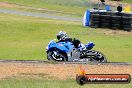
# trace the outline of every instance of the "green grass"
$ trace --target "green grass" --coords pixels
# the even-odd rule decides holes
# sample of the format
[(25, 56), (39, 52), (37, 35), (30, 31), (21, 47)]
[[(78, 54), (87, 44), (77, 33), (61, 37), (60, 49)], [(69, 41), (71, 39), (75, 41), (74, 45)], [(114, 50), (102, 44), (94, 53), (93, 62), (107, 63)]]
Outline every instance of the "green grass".
[[(2, 7), (0, 8), (9, 9), (17, 10), (26, 11), (34, 12), (45, 13), (52, 14), (63, 15), (67, 15), (75, 17), (83, 17), (85, 10), (89, 8), (90, 7), (89, 2), (88, 0), (0, 0), (0, 2), (5, 2), (14, 3), (19, 5), (28, 6), (35, 7), (36, 9), (36, 10), (34, 9), (15, 7), (11, 8), (7, 7)], [(51, 11), (53, 12), (41, 10), (37, 10), (37, 7), (38, 8), (42, 8), (50, 10), (61, 11), (61, 13), (55, 12)], [(92, 3), (92, 8), (97, 7), (98, 5), (94, 3)], [(132, 3), (132, 1), (130, 0), (123, 0), (123, 2), (125, 2)]]
[(132, 0), (124, 0), (122, 1), (128, 3), (132, 4)]
[(59, 80), (20, 80), (12, 79), (9, 79), (5, 80), (1, 80), (0, 83), (0, 88), (103, 88), (101, 87), (106, 88), (130, 88), (132, 87), (132, 83), (128, 84), (86, 84), (82, 86), (78, 85), (75, 80), (61, 80), (63, 81)]
[(70, 22), (66, 21), (54, 20), (38, 18), (29, 17), (21, 16), (14, 15), (0, 14), (0, 59), (4, 59), (27, 60), (46, 60), (46, 56), (45, 49), (50, 40), (54, 39), (56, 38), (56, 34), (61, 30), (66, 31), (71, 37), (80, 39), (83, 42), (81, 43), (86, 43), (89, 41), (93, 41), (96, 45), (94, 49), (102, 52), (107, 56), (108, 60), (108, 61), (125, 62), (132, 62), (132, 36), (130, 33), (129, 35), (125, 34), (120, 35), (120, 34), (109, 35), (105, 35), (104, 32), (107, 30), (99, 30), (93, 29), (82, 27), (82, 24), (78, 22)]
[[(132, 2), (132, 0), (121, 0), (121, 2), (123, 2), (131, 4)], [(110, 0), (113, 1), (115, 0)]]
[[(0, 0), (0, 1), (4, 1), (4, 2), (6, 1), (6, 2), (17, 3), (17, 4), (31, 5), (32, 6), (32, 5), (38, 6), (39, 7), (41, 6), (41, 7), (44, 7), (45, 4), (50, 4), (50, 5), (60, 5), (60, 6), (73, 6), (74, 7), (74, 6), (84, 7), (84, 6), (87, 6), (87, 3), (86, 4), (87, 0), (72, 0), (72, 1), (71, 0)], [(35, 3), (37, 4), (35, 5)], [(73, 5), (75, 5), (73, 6)], [(37, 5), (38, 4), (38, 5)], [(40, 4), (40, 5), (39, 5)]]

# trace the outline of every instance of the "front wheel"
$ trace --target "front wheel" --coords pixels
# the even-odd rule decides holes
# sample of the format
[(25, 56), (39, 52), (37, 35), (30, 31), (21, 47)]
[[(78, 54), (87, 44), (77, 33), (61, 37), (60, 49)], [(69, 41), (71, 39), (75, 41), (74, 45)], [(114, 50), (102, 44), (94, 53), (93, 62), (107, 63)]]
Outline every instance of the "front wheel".
[(48, 60), (59, 61), (67, 61), (67, 57), (66, 54), (58, 50), (53, 50), (55, 51), (48, 51), (47, 54), (47, 58)]

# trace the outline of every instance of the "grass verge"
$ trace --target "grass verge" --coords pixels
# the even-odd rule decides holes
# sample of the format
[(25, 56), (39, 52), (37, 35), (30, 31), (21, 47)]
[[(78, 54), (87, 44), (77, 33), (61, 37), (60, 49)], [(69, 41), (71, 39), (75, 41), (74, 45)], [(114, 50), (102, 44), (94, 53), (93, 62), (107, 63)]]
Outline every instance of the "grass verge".
[(132, 83), (128, 84), (88, 84), (81, 86), (77, 84), (75, 80), (22, 80), (12, 79), (9, 79), (5, 80), (0, 80), (0, 88), (103, 88), (101, 87), (106, 88), (130, 88), (132, 87)]

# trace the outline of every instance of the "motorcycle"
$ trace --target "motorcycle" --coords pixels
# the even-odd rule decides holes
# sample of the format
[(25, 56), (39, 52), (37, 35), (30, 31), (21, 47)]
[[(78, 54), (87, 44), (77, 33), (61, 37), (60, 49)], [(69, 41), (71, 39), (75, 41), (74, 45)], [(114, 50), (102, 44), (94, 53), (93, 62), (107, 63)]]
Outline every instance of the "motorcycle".
[(107, 62), (107, 60), (105, 56), (100, 52), (95, 50), (92, 50), (92, 48), (96, 45), (92, 42), (90, 42), (86, 44), (81, 46), (82, 47), (76, 48), (75, 49), (75, 45), (71, 42), (68, 41), (64, 42), (55, 42), (55, 40), (51, 40), (47, 47), (46, 48), (47, 58), (48, 60), (59, 61), (67, 61), (71, 62), (75, 61), (90, 62), (88, 61), (99, 62)]

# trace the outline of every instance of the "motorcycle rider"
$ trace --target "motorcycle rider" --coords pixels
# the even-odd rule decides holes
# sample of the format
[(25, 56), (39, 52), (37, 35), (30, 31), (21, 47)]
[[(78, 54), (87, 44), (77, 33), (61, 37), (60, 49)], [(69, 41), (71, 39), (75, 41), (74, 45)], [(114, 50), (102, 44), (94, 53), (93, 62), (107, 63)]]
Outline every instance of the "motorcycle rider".
[(68, 42), (66, 41), (72, 42), (72, 38), (69, 37), (66, 32), (60, 31), (57, 35), (58, 42)]
[(80, 50), (80, 52), (83, 48), (83, 51), (86, 47), (80, 42), (81, 41), (75, 38), (73, 38), (73, 39), (68, 36), (66, 32), (60, 31), (57, 35), (58, 42), (72, 42), (72, 43), (75, 47), (76, 48)]

